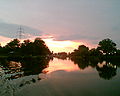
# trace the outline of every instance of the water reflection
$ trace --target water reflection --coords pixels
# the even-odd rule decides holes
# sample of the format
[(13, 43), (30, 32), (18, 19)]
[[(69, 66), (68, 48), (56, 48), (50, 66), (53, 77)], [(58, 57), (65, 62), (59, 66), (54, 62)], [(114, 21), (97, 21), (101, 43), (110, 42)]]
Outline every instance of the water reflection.
[(37, 82), (41, 80), (41, 77), (39, 77), (39, 74), (43, 72), (41, 71), (48, 66), (50, 60), (49, 58), (35, 57), (26, 57), (22, 59), (7, 59), (9, 58), (5, 59), (1, 59), (0, 62), (0, 96), (14, 96), (15, 92), (19, 89)]
[(68, 72), (73, 71), (79, 70), (79, 67), (76, 65), (71, 61), (67, 59), (66, 60), (54, 58), (50, 63), (49, 61), (49, 67), (45, 68), (44, 71), (47, 71), (49, 73), (60, 70), (63, 70)]
[[(63, 70), (68, 72), (73, 71), (84, 70), (90, 67), (96, 69), (96, 72), (97, 70), (99, 76), (104, 79), (109, 80), (113, 78), (117, 73), (116, 74), (117, 69), (120, 65), (117, 61), (117, 63), (112, 61), (111, 62), (107, 61), (103, 61), (98, 59), (98, 58), (87, 59), (75, 58), (70, 58), (70, 60), (66, 59), (67, 60), (63, 60), (55, 58), (52, 60), (51, 60), (48, 58), (43, 58), (35, 57), (37, 58), (30, 57), (26, 57), (23, 59), (10, 60), (8, 59), (1, 59), (0, 62), (1, 67), (0, 68), (0, 73), (5, 73), (6, 75), (5, 74), (6, 79), (10, 80), (15, 79), (26, 76), (35, 75), (37, 75), (41, 73), (45, 73), (43, 74), (49, 73), (60, 70)], [(30, 82), (35, 80), (34, 79), (34, 78), (31, 78)], [(40, 80), (41, 79), (38, 75), (38, 79)]]
[(96, 68), (98, 72), (100, 77), (108, 80), (112, 79), (112, 76), (113, 78), (116, 74), (117, 68), (117, 66), (112, 64), (109, 62), (105, 62), (105, 65), (101, 66), (103, 67), (97, 66), (96, 67)]
[(43, 72), (42, 71), (42, 70), (47, 67), (48, 67), (48, 66), (50, 59), (46, 58), (41, 59), (39, 58), (33, 58), (35, 59), (31, 58), (25, 58), (25, 59), (21, 61), (22, 65), (24, 69), (23, 68), (24, 74), (24, 76), (35, 75)]
[(6, 75), (5, 74), (6, 79), (15, 79), (26, 76), (33, 75), (37, 75), (43, 72), (42, 71), (42, 70), (47, 67), (48, 67), (48, 66), (50, 59), (48, 58), (44, 58), (34, 57), (36, 58), (30, 57), (25, 57), (25, 58), (18, 60), (20, 59), (17, 59), (13, 61), (13, 60), (4, 59), (0, 60), (1, 66), (2, 66), (1, 69)]
[(76, 58), (71, 58), (72, 61), (76, 64), (78, 64), (79, 68), (84, 70), (86, 68), (91, 67), (96, 69), (97, 70), (100, 77), (106, 80), (110, 80), (111, 79), (115, 76), (116, 76), (117, 72), (116, 74), (117, 69), (117, 65), (119, 68), (120, 65), (114, 61), (109, 62), (111, 61), (106, 61), (98, 60), (100, 59), (93, 57), (95, 58), (89, 59), (84, 59), (78, 58), (80, 59)]
[[(107, 91), (107, 96), (108, 96), (108, 94), (112, 90), (119, 92), (117, 87), (119, 87), (119, 75), (117, 75), (117, 71), (119, 68), (119, 62), (109, 61), (104, 61), (100, 60), (97, 58), (88, 59), (72, 58), (70, 61), (69, 59), (63, 60), (55, 58), (52, 61), (48, 58), (35, 58), (27, 57), (23, 59), (14, 60), (10, 59), (1, 59), (0, 62), (0, 89), (0, 96), (34, 96), (40, 96), (38, 95), (47, 96), (61, 96), (62, 94), (61, 93), (63, 92), (64, 96), (80, 96), (82, 92), (82, 96), (96, 96), (100, 96), (103, 91), (102, 96), (105, 96), (104, 95), (103, 95), (105, 91), (103, 90), (110, 90), (109, 92)], [(109, 79), (111, 79), (116, 76), (117, 77), (116, 81), (114, 81)], [(45, 79), (42, 79), (41, 75), (45, 76)], [(114, 88), (112, 89), (108, 88), (108, 83), (111, 88), (112, 87)], [(88, 92), (92, 93), (90, 95), (86, 92)], [(14, 94), (21, 94), (19, 95), (13, 95)], [(109, 80), (109, 82), (106, 82), (106, 80)], [(116, 84), (116, 86), (114, 82), (118, 82)], [(98, 92), (100, 94), (98, 94), (94, 92)], [(114, 96), (118, 96), (116, 95), (111, 95)], [(99, 78), (103, 78), (102, 80)], [(25, 92), (28, 91), (29, 89), (29, 92)], [(86, 95), (83, 94), (87, 93)], [(106, 83), (106, 88), (105, 86)], [(92, 89), (94, 88), (95, 90)], [(46, 91), (47, 88), (47, 93)], [(58, 89), (57, 91), (55, 90)], [(13, 93), (10, 95), (9, 94)], [(46, 95), (41, 95), (44, 94)]]

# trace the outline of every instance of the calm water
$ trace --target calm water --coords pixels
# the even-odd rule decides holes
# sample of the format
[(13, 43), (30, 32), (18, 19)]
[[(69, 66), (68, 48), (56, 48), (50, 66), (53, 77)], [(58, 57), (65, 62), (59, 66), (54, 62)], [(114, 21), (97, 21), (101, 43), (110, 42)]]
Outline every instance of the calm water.
[(28, 59), (21, 61), (2, 61), (0, 67), (0, 92), (0, 96), (120, 96), (120, 90), (119, 92), (120, 86), (120, 71), (119, 66), (115, 63), (114, 65), (113, 63), (104, 61), (100, 63), (98, 62), (91, 63), (89, 62), (84, 62), (77, 60), (75, 61), (58, 59), (55, 58), (52, 60), (43, 59), (45, 60), (33, 59)]

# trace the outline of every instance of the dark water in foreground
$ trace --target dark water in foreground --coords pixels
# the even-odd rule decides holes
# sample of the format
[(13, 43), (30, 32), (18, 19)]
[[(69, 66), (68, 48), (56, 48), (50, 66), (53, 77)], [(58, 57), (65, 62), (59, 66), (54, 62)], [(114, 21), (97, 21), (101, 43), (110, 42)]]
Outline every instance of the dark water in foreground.
[(120, 70), (119, 66), (116, 65), (109, 62), (104, 61), (100, 63), (95, 64), (91, 64), (83, 63), (75, 64), (70, 60), (63, 60), (54, 58), (53, 60), (46, 60), (48, 59), (40, 60), (37, 59), (33, 60), (27, 59), (23, 61), (2, 61), (0, 67), (0, 96), (120, 96)]

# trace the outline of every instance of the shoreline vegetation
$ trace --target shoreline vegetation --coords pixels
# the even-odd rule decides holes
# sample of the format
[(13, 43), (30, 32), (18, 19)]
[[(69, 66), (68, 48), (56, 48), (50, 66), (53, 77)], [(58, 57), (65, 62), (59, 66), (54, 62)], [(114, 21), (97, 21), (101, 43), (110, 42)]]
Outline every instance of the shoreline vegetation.
[(68, 53), (63, 52), (54, 54), (54, 57), (65, 60), (68, 58), (73, 62), (75, 63), (73, 64), (77, 64), (80, 69), (83, 70), (88, 67), (95, 68), (98, 73), (101, 79), (102, 78), (106, 80), (109, 80), (113, 78), (117, 73), (117, 69), (120, 68), (120, 51), (116, 46), (116, 45), (111, 39), (107, 38), (108, 39), (105, 39), (99, 42), (98, 47), (96, 48), (90, 49), (86, 46), (84, 45), (80, 45), (77, 50), (76, 48), (73, 52), (66, 54)]
[(85, 60), (92, 59), (107, 60), (120, 60), (120, 48), (119, 50), (116, 46), (116, 42), (115, 44), (111, 39), (107, 38), (107, 39), (102, 40), (98, 43), (98, 47), (96, 48), (88, 49), (90, 48), (84, 45), (77, 46), (79, 47), (72, 52), (67, 54), (66, 52), (55, 53), (54, 56), (55, 57), (59, 58), (64, 59), (67, 57), (71, 58), (72, 59), (80, 59)]
[(0, 46), (0, 58), (11, 58), (9, 57), (13, 58), (15, 58), (19, 57), (17, 58), (31, 57), (35, 58), (36, 57), (42, 57), (40, 58), (44, 57), (48, 57), (47, 56), (51, 55), (51, 53), (49, 49), (46, 45), (44, 41), (40, 38), (36, 38), (33, 42), (28, 39), (23, 41), (21, 44), (20, 41), (21, 40), (15, 39), (12, 40), (4, 46), (2, 46), (4, 47)]
[[(46, 45), (44, 41), (40, 38), (36, 38), (33, 42), (29, 40), (24, 40), (23, 43), (19, 43), (21, 42), (17, 39), (14, 39), (10, 42), (6, 44), (6, 45), (2, 47), (1, 45), (0, 50), (0, 66), (2, 66), (2, 68), (6, 68), (3, 70), (7, 70), (9, 71), (5, 73), (8, 74), (12, 74), (9, 76), (5, 75), (6, 79), (15, 79), (26, 76), (38, 74), (44, 72), (42, 73), (46, 73), (48, 72), (43, 70), (49, 66), (50, 59), (51, 61), (54, 57), (56, 58), (65, 60), (67, 59), (71, 60), (75, 64), (77, 64), (79, 68), (83, 70), (89, 66), (96, 69), (98, 72), (100, 77), (108, 80), (115, 76), (116, 75), (117, 67), (119, 67), (120, 69), (120, 50), (116, 48), (116, 44), (111, 40), (109, 39), (105, 39), (99, 42), (98, 47), (96, 48), (90, 49), (84, 45), (80, 45), (77, 50), (76, 48), (73, 52), (69, 53), (64, 52), (56, 53), (50, 52), (49, 48)], [(100, 66), (99, 65), (99, 64), (103, 66), (102, 67)], [(42, 79), (40, 78), (39, 78), (37, 79)]]
[(11, 40), (11, 41), (4, 46), (0, 46), (0, 59), (11, 59), (9, 58), (14, 59), (22, 59), (27, 57), (34, 58), (52, 58), (54, 57), (62, 59), (66, 59), (68, 57), (72, 59), (80, 59), (87, 60), (93, 58), (91, 59), (109, 60), (107, 59), (112, 60), (120, 60), (120, 48), (119, 50), (116, 46), (116, 43), (115, 43), (110, 39), (109, 38), (102, 40), (98, 43), (98, 47), (96, 48), (88, 49), (90, 48), (84, 45), (82, 45), (78, 46), (78, 48), (74, 50), (74, 51), (70, 53), (70, 52), (68, 53), (64, 52), (54, 53), (50, 51), (48, 47), (45, 43), (41, 38), (36, 38), (33, 42), (29, 40), (30, 39), (24, 40), (21, 44), (20, 40), (16, 39)]

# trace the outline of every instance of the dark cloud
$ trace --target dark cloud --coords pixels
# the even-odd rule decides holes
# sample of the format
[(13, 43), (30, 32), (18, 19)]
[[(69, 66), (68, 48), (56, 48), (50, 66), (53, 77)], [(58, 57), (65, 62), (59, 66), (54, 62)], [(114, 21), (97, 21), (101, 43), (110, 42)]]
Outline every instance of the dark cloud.
[(62, 35), (58, 37), (58, 39), (63, 40), (95, 40), (99, 38), (99, 37), (96, 36), (96, 37), (85, 35), (87, 36), (80, 34), (74, 34), (70, 35), (70, 34), (66, 36), (63, 35), (62, 37)]
[(88, 35), (83, 34), (85, 33), (81, 34), (82, 33), (75, 34), (77, 33), (73, 34), (68, 34), (64, 35), (64, 34), (57, 37), (58, 40), (80, 40), (87, 41), (89, 44), (89, 42), (93, 44), (96, 44), (96, 46), (99, 42), (100, 41), (104, 39), (109, 38), (112, 40), (113, 40), (113, 43), (114, 41), (117, 45), (117, 48), (120, 48), (120, 41), (119, 43), (120, 40), (119, 35), (120, 37), (120, 32), (118, 32), (118, 27), (115, 32), (115, 30), (112, 32), (102, 32), (104, 33), (100, 32), (98, 33), (92, 32), (88, 33)]
[(15, 24), (11, 24), (5, 23), (1, 22), (3, 23), (0, 23), (0, 35), (3, 36), (11, 38), (18, 38), (19, 33), (18, 32), (20, 27), (20, 25), (23, 31), (23, 38), (26, 38), (30, 36), (40, 36), (42, 33), (43, 32), (29, 27), (27, 26)]

